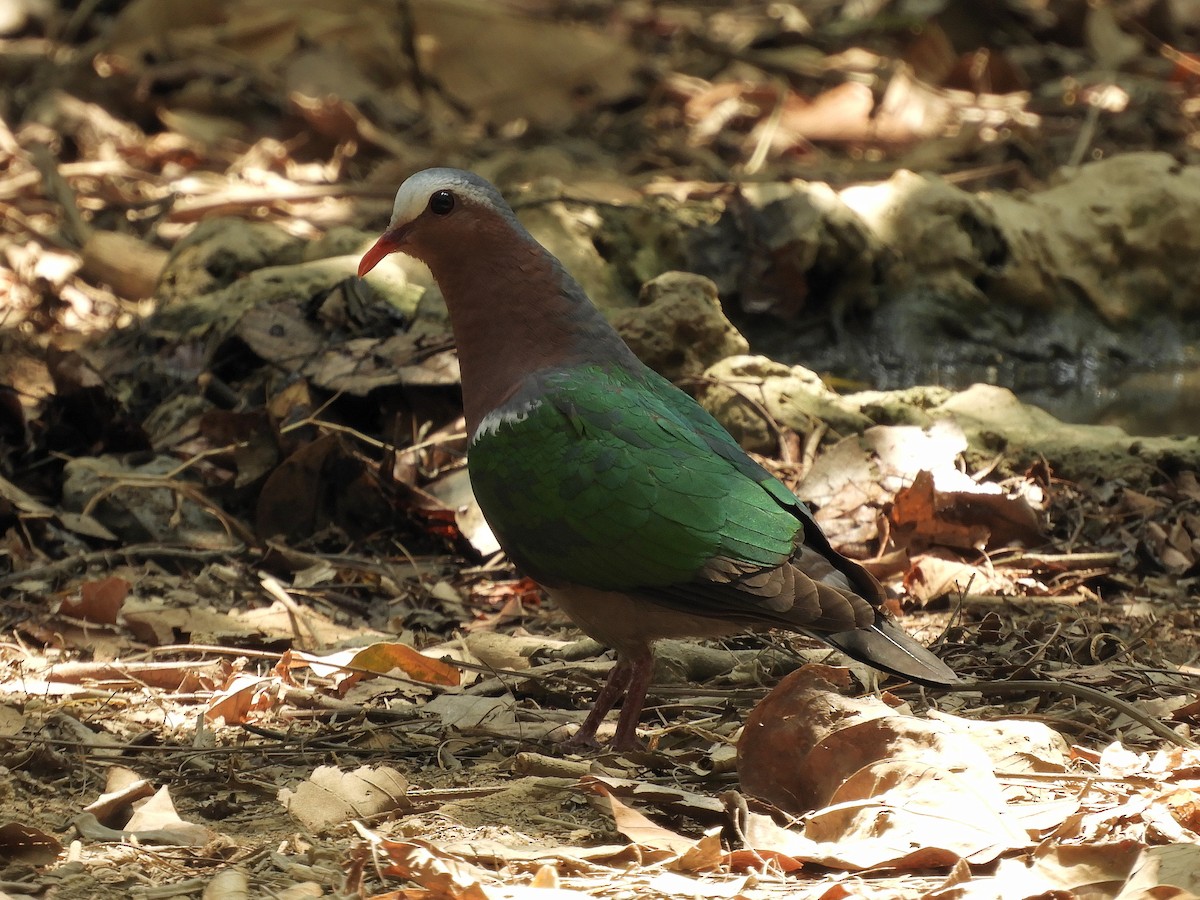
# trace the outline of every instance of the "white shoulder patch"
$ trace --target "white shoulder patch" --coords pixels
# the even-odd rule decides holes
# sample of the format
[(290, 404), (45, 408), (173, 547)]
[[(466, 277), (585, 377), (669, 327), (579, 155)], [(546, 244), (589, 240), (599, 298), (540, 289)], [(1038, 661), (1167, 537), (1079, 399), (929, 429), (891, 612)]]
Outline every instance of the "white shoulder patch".
[(502, 405), (485, 416), (470, 439), (470, 445), (474, 445), (482, 437), (496, 435), (501, 427), (513, 425), (525, 421), (531, 413), (542, 405), (542, 400), (528, 400), (510, 405)]

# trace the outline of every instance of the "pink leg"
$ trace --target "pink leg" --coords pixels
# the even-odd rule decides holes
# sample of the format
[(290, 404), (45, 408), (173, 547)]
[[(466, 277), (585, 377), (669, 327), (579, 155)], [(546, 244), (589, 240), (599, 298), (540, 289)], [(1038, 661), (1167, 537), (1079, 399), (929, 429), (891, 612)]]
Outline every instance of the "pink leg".
[(643, 746), (637, 735), (637, 727), (644, 705), (647, 692), (653, 672), (653, 657), (650, 651), (635, 657), (630, 664), (630, 670), (627, 682), (625, 699), (621, 709), (612, 745), (615, 750), (629, 750), (638, 749)]
[(624, 656), (618, 656), (617, 662), (594, 702), (592, 708), (578, 732), (564, 743), (568, 746), (596, 746), (596, 731), (619, 697), (627, 691), (634, 668)]

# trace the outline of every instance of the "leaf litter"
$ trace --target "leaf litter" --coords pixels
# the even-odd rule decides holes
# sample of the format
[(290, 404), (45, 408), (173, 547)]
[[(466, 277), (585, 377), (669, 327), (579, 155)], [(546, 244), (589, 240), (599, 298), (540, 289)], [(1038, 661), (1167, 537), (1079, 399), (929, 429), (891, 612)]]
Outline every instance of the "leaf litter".
[[(828, 652), (779, 635), (664, 647), (641, 752), (563, 758), (560, 747), (611, 664), (508, 568), (464, 490), (463, 438), (446, 329), (421, 273), (396, 262), (367, 297), (351, 275), (368, 233), (345, 227), (385, 216), (400, 173), (460, 155), (497, 173), (521, 168), (495, 139), (598, 124), (637, 149), (620, 171), (599, 147), (585, 164), (541, 138), (528, 170), (593, 179), (596, 195), (640, 198), (625, 175), (654, 162), (666, 176), (645, 194), (700, 196), (699, 181), (779, 171), (800, 157), (888, 174), (898, 166), (1011, 168), (1000, 148), (1080, 146), (1076, 124), (1100, 151), (1179, 95), (1138, 74), (1146, 102), (1127, 114), (1116, 93), (1081, 84), (1079, 107), (1046, 109), (1026, 69), (1073, 65), (1070, 49), (959, 53), (951, 24), (935, 22), (893, 57), (840, 38), (837, 18), (821, 23), (838, 54), (815, 49), (800, 10), (724, 8), (708, 19), (682, 4), (546, 15), (462, 2), (349, 11), (324, 3), (282, 10), (250, 0), (199, 8), (154, 0), (102, 18), (57, 22), (71, 65), (14, 105), (24, 115), (1, 128), (5, 317), (0, 368), (0, 547), (6, 640), (0, 651), (0, 741), (9, 807), (33, 812), (0, 824), (6, 884), (81, 896), (128, 896), (190, 878), (212, 890), (411, 897), (706, 896), (1156, 896), (1198, 894), (1196, 750), (1169, 744), (1147, 718), (1184, 743), (1196, 724), (1194, 586), (1200, 545), (1200, 491), (1193, 471), (1171, 466), (1149, 483), (1065, 481), (1050, 462), (1012, 464), (1001, 450), (984, 459), (960, 428), (892, 423), (800, 438), (755, 399), (785, 458), (767, 461), (809, 498), (833, 539), (896, 588), (895, 610), (966, 675), (1011, 686), (928, 697), (910, 687), (852, 697), (876, 675), (829, 666)], [(1102, 3), (1073, 26), (1089, 57), (1116, 67), (1153, 46)], [(641, 63), (665, 48), (668, 72), (647, 101)], [(490, 52), (519, 62), (501, 84), (472, 58)], [(630, 96), (649, 103), (657, 147), (627, 115)], [(1176, 85), (1194, 94), (1194, 60), (1178, 54)], [(40, 38), (16, 38), (13, 60), (37, 59)], [(496, 39), (450, 53), (481, 26)], [(1106, 693), (1059, 694), (1064, 682)], [(1099, 110), (1118, 127), (1097, 134)]]

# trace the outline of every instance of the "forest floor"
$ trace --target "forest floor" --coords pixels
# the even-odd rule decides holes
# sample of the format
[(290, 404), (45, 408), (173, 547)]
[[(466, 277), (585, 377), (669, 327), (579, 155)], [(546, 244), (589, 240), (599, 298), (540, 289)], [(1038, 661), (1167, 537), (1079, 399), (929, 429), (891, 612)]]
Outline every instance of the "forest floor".
[[(1200, 896), (1200, 754), (1196, 746), (1200, 497), (1194, 437), (1137, 439), (1108, 429), (1061, 432), (1061, 457), (963, 415), (1002, 395), (935, 388), (846, 393), (823, 401), (834, 419), (791, 419), (779, 396), (802, 394), (804, 372), (704, 357), (670, 373), (689, 389), (728, 391), (762, 461), (812, 504), (837, 547), (864, 562), (890, 588), (892, 612), (968, 681), (945, 693), (887, 680), (798, 636), (772, 633), (662, 646), (636, 753), (564, 748), (612, 663), (499, 554), (469, 497), (454, 351), (420, 274), (405, 268), (368, 285), (353, 274), (406, 174), (432, 164), (474, 168), (509, 190), (567, 201), (562, 255), (594, 292), (629, 308), (668, 251), (657, 245), (610, 259), (602, 252), (611, 223), (653, 218), (657, 235), (685, 234), (731, 184), (799, 179), (843, 189), (914, 169), (965, 191), (1023, 196), (1086, 164), (1153, 150), (1190, 173), (1200, 151), (1200, 60), (1179, 50), (1200, 35), (1196, 4), (1006, 4), (1002, 13), (939, 3), (918, 17), (900, 3), (867, 20), (837, 1), (806, 17), (801, 4), (375, 2), (288, 4), (139, 0), (64, 8), (15, 2), (0, 48), (0, 668), (0, 896), (498, 898)], [(798, 321), (769, 296), (725, 296), (733, 321)], [(798, 316), (833, 335), (843, 312), (811, 277)], [(1059, 435), (1057, 423), (1006, 406), (1036, 436)]]

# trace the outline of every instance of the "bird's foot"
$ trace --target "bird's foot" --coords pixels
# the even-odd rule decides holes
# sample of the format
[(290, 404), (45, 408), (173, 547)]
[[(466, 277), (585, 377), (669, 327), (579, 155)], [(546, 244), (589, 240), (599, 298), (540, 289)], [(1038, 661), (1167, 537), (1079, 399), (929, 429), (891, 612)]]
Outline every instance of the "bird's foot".
[(595, 748), (601, 746), (596, 735), (607, 714), (623, 693), (626, 700), (621, 708), (614, 737), (610, 743), (611, 750), (628, 751), (644, 749), (644, 745), (637, 735), (636, 731), (653, 667), (653, 660), (648, 647), (640, 654), (619, 656), (616, 664), (597, 697), (590, 712), (578, 731), (563, 744), (568, 748)]
[(630, 738), (622, 739), (614, 738), (610, 745), (611, 750), (619, 752), (644, 751), (647, 747), (644, 741), (643, 741), (635, 735)]
[[(561, 742), (560, 746), (567, 750), (596, 750), (605, 748), (605, 744), (597, 736), (597, 728), (600, 723), (598, 720), (593, 726), (588, 721), (584, 723), (577, 732)], [(645, 749), (646, 745), (636, 734), (636, 719), (632, 724), (633, 728), (627, 727), (622, 730), (622, 719), (619, 719), (617, 728), (613, 738), (606, 746), (613, 751), (636, 751)]]
[(640, 751), (646, 749), (645, 743), (635, 735), (632, 739), (619, 740), (615, 737), (606, 747), (595, 735), (584, 735), (580, 732), (561, 742), (560, 747), (567, 751), (593, 751), (606, 749), (618, 752)]
[(560, 746), (567, 750), (586, 749), (598, 749), (601, 745), (594, 733), (586, 734), (582, 727), (580, 730), (565, 740), (561, 742)]
[(626, 717), (623, 709), (618, 721), (617, 729), (610, 744), (611, 749), (618, 751), (629, 751), (644, 750), (646, 745), (638, 736), (636, 731), (638, 720), (637, 715)]

